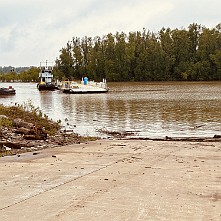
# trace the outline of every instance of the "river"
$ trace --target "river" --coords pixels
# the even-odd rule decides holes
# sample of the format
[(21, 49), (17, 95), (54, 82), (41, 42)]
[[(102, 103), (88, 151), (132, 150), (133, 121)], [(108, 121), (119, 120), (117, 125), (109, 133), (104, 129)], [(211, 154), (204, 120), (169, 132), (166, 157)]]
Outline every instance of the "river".
[(60, 120), (64, 128), (72, 130), (80, 135), (101, 136), (106, 136), (100, 133), (96, 130), (119, 131), (132, 131), (136, 132), (134, 136), (140, 137), (157, 138), (161, 138), (166, 136), (179, 137), (187, 137), (191, 136), (202, 137), (210, 137), (216, 134), (221, 134), (221, 82), (169, 82), (161, 83), (157, 82), (153, 83), (146, 82), (138, 83), (134, 82), (132, 83), (109, 83), (110, 92), (103, 94), (65, 94), (60, 91), (38, 91), (35, 83), (0, 83), (1, 87), (7, 87), (11, 84), (16, 90), (16, 95), (0, 97), (0, 103), (6, 105), (21, 104), (31, 102), (35, 107), (39, 107), (41, 111), (55, 121)]

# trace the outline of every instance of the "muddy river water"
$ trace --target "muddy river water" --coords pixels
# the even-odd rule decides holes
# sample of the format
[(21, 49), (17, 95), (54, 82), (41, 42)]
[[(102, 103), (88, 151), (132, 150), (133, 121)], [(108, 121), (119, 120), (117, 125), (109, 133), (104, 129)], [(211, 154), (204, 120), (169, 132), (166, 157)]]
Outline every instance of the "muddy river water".
[(54, 120), (60, 120), (64, 128), (72, 130), (82, 135), (105, 136), (104, 134), (100, 134), (97, 130), (118, 131), (135, 131), (134, 136), (142, 137), (155, 138), (168, 136), (177, 137), (199, 136), (206, 137), (221, 133), (221, 82), (168, 82), (164, 83), (154, 82), (155, 83), (144, 82), (140, 83), (135, 82), (131, 83), (109, 83), (110, 92), (103, 94), (65, 94), (60, 91), (38, 91), (35, 83), (0, 83), (0, 87), (12, 85), (16, 90), (16, 95), (12, 96), (0, 97), (0, 103), (7, 105), (11, 105), (17, 103), (31, 102), (35, 107), (39, 107), (43, 113), (47, 115)]

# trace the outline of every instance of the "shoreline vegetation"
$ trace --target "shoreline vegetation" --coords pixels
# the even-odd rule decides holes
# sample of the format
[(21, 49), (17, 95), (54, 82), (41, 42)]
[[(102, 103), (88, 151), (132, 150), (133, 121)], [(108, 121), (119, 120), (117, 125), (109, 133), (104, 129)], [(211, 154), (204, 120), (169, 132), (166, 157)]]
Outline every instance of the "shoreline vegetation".
[[(63, 146), (76, 143), (79, 144), (83, 142), (94, 141), (102, 138), (99, 137), (84, 137), (77, 134), (72, 131), (66, 130), (62, 130), (60, 122), (55, 122), (49, 119), (47, 115), (43, 115), (40, 109), (34, 107), (30, 101), (22, 105), (16, 104), (12, 106), (5, 106), (1, 104), (0, 105), (0, 158), (9, 155), (16, 155), (16, 153), (19, 157), (21, 153), (28, 152), (32, 152), (47, 148), (52, 148), (58, 146)], [(166, 136), (163, 138), (142, 138), (136, 136), (136, 131), (109, 131), (104, 128), (97, 131), (101, 134), (105, 134), (108, 139), (114, 139), (141, 140), (164, 141), (209, 142), (221, 142), (221, 135), (215, 135), (212, 137), (170, 137)]]
[(83, 137), (71, 131), (62, 130), (59, 122), (55, 122), (49, 119), (47, 115), (43, 115), (39, 108), (36, 108), (29, 102), (22, 105), (16, 104), (12, 106), (5, 106), (0, 103), (0, 157), (8, 155), (12, 155), (19, 154), (24, 152), (35, 151), (37, 150), (76, 143), (86, 142), (90, 140), (96, 140), (100, 138), (94, 137)]
[(89, 79), (100, 80), (104, 77), (108, 82), (135, 81), (204, 81), (221, 80), (221, 73), (220, 69), (221, 65), (220, 59), (221, 53), (221, 23), (212, 29), (196, 23), (192, 23), (187, 28), (173, 29), (164, 27), (156, 33), (145, 28), (141, 31), (132, 31), (128, 33), (121, 32), (109, 33), (103, 36), (90, 37), (86, 36), (82, 38), (74, 37), (60, 51), (60, 57), (56, 60), (55, 71), (55, 75), (60, 81), (63, 76), (69, 79), (81, 79), (82, 76), (87, 75)]

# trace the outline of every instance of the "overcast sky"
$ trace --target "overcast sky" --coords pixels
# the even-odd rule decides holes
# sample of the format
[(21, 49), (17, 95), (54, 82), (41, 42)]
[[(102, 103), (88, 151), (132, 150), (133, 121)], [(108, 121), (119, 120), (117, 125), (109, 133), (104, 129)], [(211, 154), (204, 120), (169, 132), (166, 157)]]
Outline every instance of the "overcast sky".
[(221, 0), (0, 0), (0, 66), (39, 66), (41, 61), (49, 60), (54, 61), (60, 54), (59, 50), (66, 45), (68, 41), (75, 37), (81, 38), (85, 36), (92, 37), (105, 35), (109, 33), (124, 32), (127, 34), (131, 31), (140, 31), (144, 28), (157, 33), (162, 27), (179, 28), (188, 28), (189, 24), (195, 23), (203, 25), (211, 29), (221, 22)]

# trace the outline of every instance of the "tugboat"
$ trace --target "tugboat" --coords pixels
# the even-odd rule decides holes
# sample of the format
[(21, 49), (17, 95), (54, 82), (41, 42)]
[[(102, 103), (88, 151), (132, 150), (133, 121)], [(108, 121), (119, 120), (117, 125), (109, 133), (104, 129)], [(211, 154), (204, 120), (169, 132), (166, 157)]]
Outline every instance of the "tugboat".
[[(57, 89), (56, 85), (52, 82), (53, 76), (52, 72), (53, 68), (52, 66), (49, 66), (47, 60), (46, 61), (46, 62), (41, 62), (40, 65), (40, 70), (39, 77), (40, 81), (37, 85), (37, 87), (39, 91), (46, 90), (53, 90)], [(42, 63), (44, 64), (45, 63), (45, 66), (42, 66)]]
[(7, 88), (4, 87), (0, 88), (0, 95), (15, 95), (16, 94), (16, 90), (11, 86), (10, 86)]

